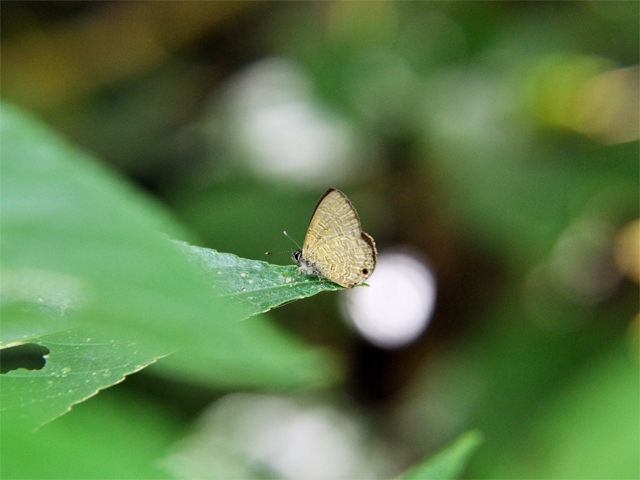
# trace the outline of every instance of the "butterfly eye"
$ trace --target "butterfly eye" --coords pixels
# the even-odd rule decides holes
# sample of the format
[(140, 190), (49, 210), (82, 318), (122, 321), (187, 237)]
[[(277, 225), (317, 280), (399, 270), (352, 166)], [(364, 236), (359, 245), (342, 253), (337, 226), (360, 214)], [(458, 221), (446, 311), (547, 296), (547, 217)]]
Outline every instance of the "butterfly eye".
[(367, 275), (369, 272), (370, 271), (366, 268), (362, 268), (361, 271), (361, 272), (363, 275)]

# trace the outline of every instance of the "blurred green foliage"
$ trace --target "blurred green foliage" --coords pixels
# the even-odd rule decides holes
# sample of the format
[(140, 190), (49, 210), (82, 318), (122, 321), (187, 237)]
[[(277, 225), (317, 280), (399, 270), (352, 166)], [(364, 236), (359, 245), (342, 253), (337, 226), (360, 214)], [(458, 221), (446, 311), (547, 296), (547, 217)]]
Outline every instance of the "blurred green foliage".
[(330, 356), (306, 349), (282, 332), (261, 321), (237, 323), (252, 315), (257, 315), (286, 302), (337, 288), (317, 281), (295, 281), (296, 267), (277, 267), (161, 238), (158, 231), (180, 232), (156, 205), (135, 196), (128, 186), (112, 174), (100, 169), (93, 159), (82, 155), (12, 105), (4, 104), (1, 126), (3, 167), (2, 190), (3, 218), (2, 348), (39, 344), (48, 349), (45, 367), (31, 371), (13, 370), (2, 378), (2, 411), (5, 423), (23, 422), (23, 427), (31, 430), (61, 415), (73, 405), (118, 382), (128, 375), (179, 349), (170, 365), (179, 373), (215, 386), (305, 386), (311, 383), (333, 383), (334, 373)]
[(478, 431), (469, 431), (462, 435), (451, 445), (447, 447), (427, 461), (408, 472), (404, 473), (401, 478), (408, 480), (425, 479), (440, 479), (459, 478), (464, 472), (468, 459), (480, 445), (482, 442), (482, 434)]
[[(29, 109), (71, 140), (112, 166), (106, 169), (81, 156), (74, 165), (47, 169), (26, 163), (34, 153), (45, 161), (53, 154), (38, 142), (43, 128), (31, 120), (13, 132), (34, 149), (10, 156), (4, 130), (2, 148), (2, 293), (18, 266), (51, 272), (40, 285), (65, 284), (73, 294), (77, 274), (105, 287), (83, 323), (116, 324), (151, 340), (145, 364), (171, 350), (164, 342), (194, 345), (131, 377), (107, 395), (89, 400), (33, 435), (3, 427), (3, 475), (10, 477), (103, 478), (161, 478), (169, 473), (156, 467), (171, 446), (184, 437), (208, 404), (227, 393), (252, 385), (268, 390), (295, 385), (318, 386), (336, 381), (336, 369), (347, 368), (344, 382), (333, 390), (351, 398), (364, 418), (389, 445), (388, 458), (399, 473), (473, 427), (482, 430), (485, 440), (472, 457), (467, 478), (639, 478), (638, 283), (613, 261), (617, 233), (639, 215), (638, 82), (640, 7), (637, 2), (324, 2), (2, 3), (3, 97)], [(242, 322), (207, 322), (210, 301), (176, 253), (153, 235), (157, 232), (250, 259), (264, 259), (263, 252), (291, 249), (282, 229), (301, 242), (315, 201), (331, 185), (346, 191), (381, 251), (408, 245), (428, 258), (438, 277), (438, 307), (430, 327), (419, 341), (399, 351), (383, 352), (368, 346), (339, 321), (332, 294), (320, 295)], [(3, 320), (3, 335), (24, 330), (38, 336), (49, 333), (32, 314), (21, 315), (17, 331)], [(56, 331), (66, 328), (59, 301), (45, 311)], [(107, 172), (117, 168), (151, 195), (142, 195)], [(302, 168), (295, 147), (327, 164)], [(122, 298), (135, 298), (136, 311), (119, 311)], [(123, 439), (119, 442), (79, 442), (86, 437)], [(26, 462), (21, 454), (36, 449), (40, 455)], [(303, 347), (298, 338), (332, 350)], [(286, 254), (269, 260), (290, 264)], [(621, 257), (634, 259), (633, 245)], [(3, 128), (11, 112), (3, 107)], [(193, 364), (199, 354), (211, 361)]]

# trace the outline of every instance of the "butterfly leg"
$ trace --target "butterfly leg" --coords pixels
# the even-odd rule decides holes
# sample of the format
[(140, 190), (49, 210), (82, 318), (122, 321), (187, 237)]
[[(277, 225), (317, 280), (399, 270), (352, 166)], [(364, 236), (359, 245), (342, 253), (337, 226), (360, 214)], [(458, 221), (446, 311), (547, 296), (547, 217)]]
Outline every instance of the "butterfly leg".
[(296, 286), (299, 283), (301, 274), (301, 270), (299, 267), (296, 272)]

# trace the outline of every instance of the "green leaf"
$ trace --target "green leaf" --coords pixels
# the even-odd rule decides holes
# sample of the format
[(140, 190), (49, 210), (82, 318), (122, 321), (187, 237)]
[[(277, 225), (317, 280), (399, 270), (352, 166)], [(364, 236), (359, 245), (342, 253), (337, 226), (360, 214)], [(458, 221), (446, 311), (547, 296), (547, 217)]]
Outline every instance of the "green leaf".
[(243, 259), (232, 254), (218, 252), (215, 250), (188, 245), (186, 242), (174, 241), (178, 246), (192, 261), (200, 266), (217, 294), (229, 298), (238, 303), (243, 315), (249, 316), (266, 312), (271, 309), (289, 302), (314, 295), (323, 291), (331, 291), (340, 290), (345, 288), (326, 280), (320, 280), (316, 277), (299, 274), (297, 266), (279, 266), (260, 261)]
[[(167, 235), (183, 237), (189, 236), (164, 210), (94, 159), (65, 142), (32, 117), (9, 105), (3, 105), (0, 132), (2, 136), (2, 247), (0, 258), (2, 272), (0, 349), (32, 342), (50, 349), (42, 370), (17, 369), (0, 376), (3, 421), (21, 421), (33, 428), (67, 411), (70, 407), (172, 352), (177, 352), (163, 372), (216, 387), (285, 388), (332, 384), (340, 377), (340, 369), (325, 349), (308, 348), (261, 316), (242, 323), (237, 321), (300, 296), (336, 288), (312, 279), (289, 288), (269, 289), (265, 283), (284, 267), (263, 267), (257, 293), (249, 295), (243, 282), (234, 282), (231, 273), (212, 290), (211, 280), (193, 260), (196, 249), (169, 241)], [(236, 259), (235, 268), (246, 270), (253, 262)], [(218, 268), (223, 257), (217, 257)]]
[(462, 476), (471, 456), (481, 444), (483, 440), (483, 436), (481, 432), (477, 430), (470, 430), (460, 436), (453, 443), (436, 454), (421, 464), (410, 470), (400, 477), (405, 480), (424, 479), (435, 480), (456, 479)]
[(33, 427), (39, 426), (68, 411), (72, 404), (76, 404), (96, 394), (101, 389), (122, 381), (126, 375), (138, 371), (159, 358), (158, 350), (148, 347), (142, 347), (138, 342), (126, 340), (115, 335), (110, 336), (77, 328), (38, 338), (37, 343), (45, 346), (50, 350), (45, 369), (29, 371), (22, 369), (9, 372), (2, 380), (2, 403), (3, 427), (22, 419), (29, 425)]

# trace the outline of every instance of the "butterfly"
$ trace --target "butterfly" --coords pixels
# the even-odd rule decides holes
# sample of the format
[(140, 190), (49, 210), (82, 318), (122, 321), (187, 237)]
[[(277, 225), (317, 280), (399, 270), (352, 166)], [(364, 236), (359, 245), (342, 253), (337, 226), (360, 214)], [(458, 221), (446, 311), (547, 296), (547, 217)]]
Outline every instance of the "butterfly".
[(364, 282), (374, 271), (377, 261), (377, 253), (374, 241), (370, 236), (362, 231), (360, 220), (352, 204), (344, 194), (335, 188), (330, 188), (319, 200), (310, 221), (302, 248), (292, 253), (292, 258), (299, 266), (299, 272), (316, 276), (321, 279), (327, 279), (349, 289)]

